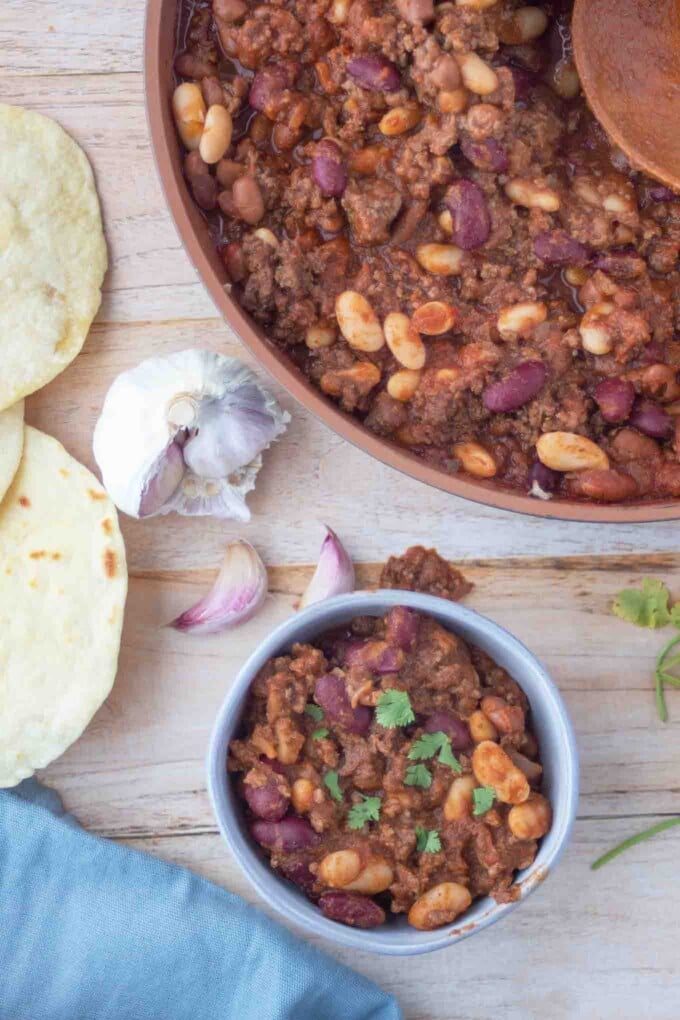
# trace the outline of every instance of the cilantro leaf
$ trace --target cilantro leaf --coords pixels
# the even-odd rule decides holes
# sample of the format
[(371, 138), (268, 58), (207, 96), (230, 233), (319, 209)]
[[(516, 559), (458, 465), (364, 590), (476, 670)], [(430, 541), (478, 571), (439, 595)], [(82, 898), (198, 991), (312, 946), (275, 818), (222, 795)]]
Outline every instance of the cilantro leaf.
[(432, 758), (438, 753), (439, 762), (450, 767), (458, 773), (462, 773), (462, 767), (453, 752), (450, 739), (442, 730), (434, 733), (425, 733), (414, 742), (408, 754), (409, 759), (416, 760), (427, 760)]
[(430, 787), (432, 782), (432, 776), (427, 767), (422, 764), (418, 764), (407, 767), (404, 781), (405, 785), (414, 786), (426, 789)]
[(343, 795), (339, 785), (338, 776), (337, 771), (331, 770), (324, 775), (323, 780), (324, 784), (327, 788), (331, 796), (336, 802), (343, 802)]
[(314, 721), (319, 722), (324, 718), (324, 712), (320, 707), (313, 703), (309, 703), (305, 706), (304, 713), (310, 716)]
[(415, 830), (417, 845), (417, 851), (425, 853), (435, 853), (441, 850), (441, 841), (437, 830), (427, 830), (419, 825)]
[(415, 715), (407, 692), (395, 689), (391, 689), (382, 693), (377, 701), (376, 717), (379, 724), (387, 728), (393, 728), (405, 726), (415, 721)]
[(491, 808), (495, 798), (495, 791), (493, 787), (489, 785), (473, 789), (473, 815), (476, 817), (486, 813)]
[(665, 584), (653, 578), (644, 578), (639, 589), (631, 588), (622, 590), (615, 600), (612, 607), (614, 614), (626, 621), (638, 626), (653, 629), (664, 627), (671, 621), (671, 614), (668, 607), (669, 597), (669, 591)]
[(325, 727), (320, 727), (312, 732), (312, 739), (316, 740), (322, 739), (329, 735), (329, 730)]
[(362, 794), (363, 801), (353, 805), (348, 814), (347, 819), (349, 828), (355, 830), (361, 829), (367, 822), (379, 820), (382, 803), (379, 797), (366, 796)]

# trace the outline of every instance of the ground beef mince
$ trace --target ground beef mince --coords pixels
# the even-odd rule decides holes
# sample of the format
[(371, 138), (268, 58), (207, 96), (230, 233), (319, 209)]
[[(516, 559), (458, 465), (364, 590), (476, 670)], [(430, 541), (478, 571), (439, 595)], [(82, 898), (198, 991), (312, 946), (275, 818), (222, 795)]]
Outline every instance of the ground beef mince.
[(584, 103), (570, 49), (570, 1), (558, 0), (527, 6), (513, 0), (434, 4), (429, 0), (180, 0), (174, 112), (187, 152), (184, 175), (197, 203), (204, 211), (238, 300), (321, 391), (377, 434), (410, 448), (419, 459), (545, 499), (557, 496), (614, 503), (680, 497), (680, 274), (680, 202), (673, 192), (630, 167), (622, 153), (610, 143)]
[(309, 645), (294, 645), (290, 654), (270, 660), (256, 677), (246, 706), (240, 736), (231, 742), (227, 769), (234, 774), (252, 836), (267, 852), (272, 868), (301, 888), (333, 920), (365, 928), (384, 923), (387, 913), (407, 913), (410, 924), (425, 931), (452, 922), (478, 896), (492, 895), (499, 903), (516, 899), (515, 871), (529, 867), (552, 820), (549, 802), (539, 791), (542, 772), (527, 699), (517, 683), (486, 654), (468, 645), (430, 617), (396, 606), (383, 618), (363, 617)]
[(382, 570), (379, 584), (380, 588), (408, 590), (433, 595), (453, 601), (459, 601), (472, 590), (473, 586), (460, 571), (439, 555), (435, 549), (427, 549), (422, 546), (411, 546), (405, 553), (398, 557), (390, 557)]

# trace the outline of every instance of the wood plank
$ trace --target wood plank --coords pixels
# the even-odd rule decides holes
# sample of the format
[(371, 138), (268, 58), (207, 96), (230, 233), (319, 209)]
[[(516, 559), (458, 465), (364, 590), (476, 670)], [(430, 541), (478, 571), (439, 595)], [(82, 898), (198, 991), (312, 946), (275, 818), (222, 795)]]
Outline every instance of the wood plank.
[[(675, 829), (639, 846), (596, 873), (588, 869), (595, 856), (641, 828), (634, 820), (584, 820), (576, 825), (571, 843), (555, 874), (514, 913), (486, 931), (441, 952), (400, 961), (339, 947), (324, 939), (309, 939), (327, 952), (372, 979), (398, 997), (408, 1020), (576, 1020), (676, 1020), (680, 1013), (674, 912), (668, 909), (668, 890), (677, 888), (676, 854), (680, 851), (680, 831)], [(176, 861), (246, 898), (280, 920), (253, 891), (219, 835), (128, 840), (128, 845)]]
[[(272, 592), (262, 613), (239, 629), (214, 637), (185, 636), (163, 625), (198, 598), (210, 583), (212, 572), (158, 574), (154, 572), (132, 577), (119, 674), (113, 693), (79, 742), (46, 772), (46, 779), (64, 794), (67, 804), (88, 828), (105, 834), (146, 836), (215, 831), (215, 825), (205, 789), (204, 762), (211, 727), (221, 701), (240, 665), (266, 634), (294, 611), (296, 597), (304, 589), (311, 566), (272, 570)], [(571, 563), (535, 560), (524, 563), (483, 563), (465, 569), (477, 587), (466, 602), (510, 629), (544, 660), (565, 698), (577, 732), (582, 762), (580, 817), (642, 816), (680, 812), (680, 788), (676, 779), (680, 762), (680, 693), (669, 692), (670, 721), (664, 725), (656, 719), (651, 679), (654, 660), (664, 638), (660, 634), (639, 630), (611, 616), (609, 609), (613, 594), (645, 573), (667, 576), (680, 562), (678, 556), (611, 562), (606, 558)], [(377, 582), (378, 567), (361, 568), (360, 584)]]

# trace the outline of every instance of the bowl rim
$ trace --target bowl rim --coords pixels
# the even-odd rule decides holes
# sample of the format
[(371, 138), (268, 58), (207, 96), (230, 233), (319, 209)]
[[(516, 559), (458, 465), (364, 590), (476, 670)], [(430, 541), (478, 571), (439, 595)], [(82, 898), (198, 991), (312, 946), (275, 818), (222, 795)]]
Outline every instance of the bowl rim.
[[(312, 414), (341, 437), (387, 466), (440, 490), (482, 505), (535, 517), (596, 523), (621, 523), (656, 522), (680, 518), (680, 500), (660, 500), (622, 506), (588, 503), (565, 499), (542, 500), (513, 490), (500, 488), (489, 481), (470, 479), (462, 475), (451, 475), (426, 463), (408, 450), (374, 434), (323, 396), (293, 365), (284, 353), (269, 341), (229, 293), (226, 274), (208, 237), (207, 227), (184, 182), (180, 164), (180, 150), (170, 110), (170, 95), (177, 0), (148, 0), (145, 27), (145, 54), (144, 67), (146, 112), (153, 153), (162, 189), (180, 241), (206, 290), (223, 318), (266, 371)], [(164, 44), (169, 32), (173, 40), (170, 54)]]
[[(579, 792), (579, 758), (574, 731), (560, 693), (543, 665), (521, 641), (500, 625), (473, 610), (441, 598), (408, 591), (380, 590), (368, 592), (356, 592), (322, 601), (283, 621), (259, 644), (239, 670), (223, 700), (212, 729), (206, 762), (209, 795), (218, 827), (239, 866), (259, 895), (288, 921), (299, 925), (309, 935), (322, 936), (346, 947), (395, 956), (422, 954), (453, 945), (506, 916), (551, 874), (566, 847), (575, 821)], [(481, 635), (494, 636), (519, 657), (540, 682), (541, 700), (556, 724), (557, 739), (550, 755), (563, 773), (565, 787), (549, 833), (544, 838), (533, 864), (523, 873), (518, 883), (522, 895), (514, 902), (499, 904), (487, 897), (475, 901), (484, 912), (473, 922), (465, 924), (465, 917), (431, 933), (406, 929), (401, 940), (381, 936), (381, 928), (364, 930), (348, 927), (324, 917), (317, 908), (267, 865), (246, 833), (228, 794), (231, 784), (225, 766), (226, 746), (233, 733), (244, 702), (255, 675), (268, 659), (290, 646), (300, 632), (317, 623), (321, 633), (325, 618), (338, 609), (349, 616), (381, 613), (395, 605), (406, 605), (422, 612), (444, 616), (453, 631), (458, 623)]]

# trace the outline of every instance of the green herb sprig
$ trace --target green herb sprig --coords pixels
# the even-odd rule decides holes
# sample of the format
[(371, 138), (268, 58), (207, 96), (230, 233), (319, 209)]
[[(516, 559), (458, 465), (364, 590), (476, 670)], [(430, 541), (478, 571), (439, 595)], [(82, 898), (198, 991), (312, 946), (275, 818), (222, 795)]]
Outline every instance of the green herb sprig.
[(377, 722), (385, 728), (391, 728), (404, 727), (415, 721), (415, 716), (408, 693), (397, 689), (390, 689), (382, 693), (377, 701), (376, 712)]
[(368, 796), (361, 794), (363, 800), (353, 805), (348, 814), (347, 819), (349, 829), (356, 830), (362, 829), (367, 822), (379, 820), (382, 803), (381, 799), (377, 797)]
[(594, 861), (591, 865), (591, 870), (598, 870), (623, 852), (661, 832), (676, 826), (680, 824), (680, 817), (675, 817), (659, 823), (633, 836), (628, 838), (610, 850)]
[(412, 760), (429, 760), (438, 755), (439, 762), (452, 768), (457, 773), (462, 773), (462, 767), (452, 750), (450, 738), (442, 730), (434, 733), (425, 733), (415, 741), (408, 753), (408, 758)]
[(427, 789), (432, 785), (432, 776), (428, 768), (422, 764), (418, 764), (407, 767), (405, 775), (404, 784), (408, 786), (412, 786)]
[(338, 773), (334, 770), (330, 770), (323, 776), (323, 782), (329, 791), (330, 795), (336, 802), (343, 802), (343, 796), (342, 791), (339, 785)]
[(416, 840), (416, 847), (419, 852), (424, 853), (438, 853), (441, 849), (441, 842), (439, 834), (436, 830), (427, 830), (419, 825), (415, 830)]
[[(643, 578), (639, 589), (631, 588), (622, 590), (614, 601), (612, 608), (613, 613), (620, 618), (639, 627), (657, 629), (665, 627), (670, 623), (680, 633), (680, 602), (669, 606), (670, 594), (666, 585), (654, 578)], [(668, 715), (665, 699), (665, 684), (680, 688), (680, 677), (670, 671), (680, 666), (680, 654), (671, 654), (680, 643), (680, 634), (678, 632), (662, 649), (657, 658), (654, 673), (655, 700), (659, 717), (662, 722), (667, 722)]]
[(495, 791), (493, 786), (488, 786), (478, 787), (473, 789), (473, 815), (476, 817), (486, 813), (492, 806), (495, 799)]

